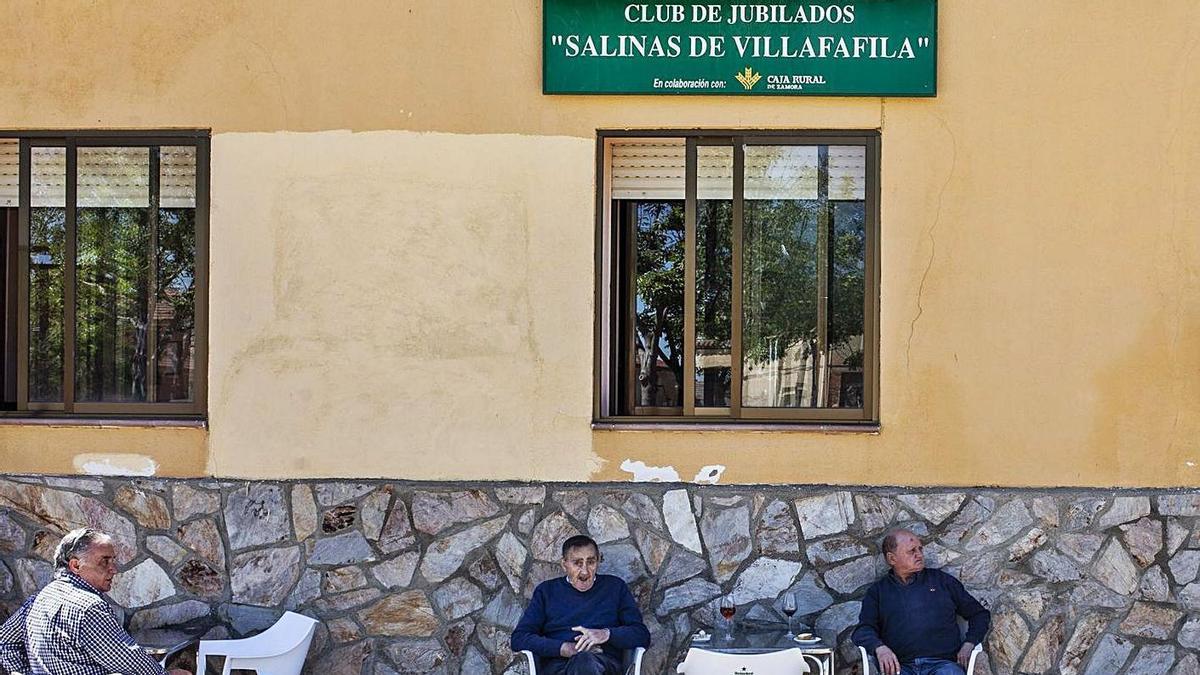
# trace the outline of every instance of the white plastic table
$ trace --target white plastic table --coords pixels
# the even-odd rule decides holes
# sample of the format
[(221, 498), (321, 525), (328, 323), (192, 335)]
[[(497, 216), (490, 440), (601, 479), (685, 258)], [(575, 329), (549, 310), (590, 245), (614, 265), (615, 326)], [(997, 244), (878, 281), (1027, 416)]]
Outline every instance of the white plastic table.
[(805, 659), (814, 665), (820, 675), (833, 675), (835, 647), (832, 641), (832, 636), (818, 632), (814, 635), (821, 640), (813, 644), (803, 644), (786, 637), (786, 631), (738, 627), (732, 632), (731, 639), (727, 639), (722, 631), (707, 641), (697, 642), (689, 639), (689, 647), (713, 652), (735, 654), (753, 654), (766, 653), (794, 648), (800, 649)]

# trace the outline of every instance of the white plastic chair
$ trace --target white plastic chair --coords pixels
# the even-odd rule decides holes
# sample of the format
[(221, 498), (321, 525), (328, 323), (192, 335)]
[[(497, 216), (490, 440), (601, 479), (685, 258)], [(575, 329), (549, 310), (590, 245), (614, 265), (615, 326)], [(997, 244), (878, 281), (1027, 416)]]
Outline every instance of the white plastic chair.
[(677, 668), (677, 673), (689, 675), (736, 675), (743, 673), (757, 675), (794, 675), (810, 672), (810, 668), (799, 649), (794, 648), (780, 651), (758, 654), (735, 654), (721, 653), (695, 648), (690, 648), (683, 662)]
[[(979, 644), (974, 647), (971, 653), (970, 659), (966, 671), (966, 675), (973, 675), (974, 670), (977, 659), (983, 650), (983, 645)], [(867, 650), (860, 646), (859, 649), (862, 660), (862, 675), (869, 675), (873, 672), (871, 668), (871, 662)]]
[[(641, 667), (643, 658), (646, 650), (642, 646), (632, 650), (625, 650), (624, 663), (625, 672), (631, 675), (642, 675)], [(529, 675), (537, 675), (537, 658), (530, 650), (521, 650), (521, 653), (527, 658)]]
[(232, 668), (253, 670), (262, 675), (300, 675), (317, 623), (315, 619), (292, 612), (285, 612), (275, 624), (261, 633), (247, 638), (226, 640), (201, 640), (198, 646), (196, 675), (205, 675), (207, 657), (224, 655), (225, 659), (222, 675), (229, 675)]

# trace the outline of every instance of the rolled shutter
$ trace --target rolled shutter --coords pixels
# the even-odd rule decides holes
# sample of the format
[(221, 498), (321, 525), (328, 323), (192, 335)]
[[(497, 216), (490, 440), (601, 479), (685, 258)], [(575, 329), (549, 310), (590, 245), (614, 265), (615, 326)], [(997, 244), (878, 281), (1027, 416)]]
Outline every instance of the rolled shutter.
[(19, 142), (15, 139), (0, 139), (0, 207), (19, 207)]
[[(681, 200), (685, 198), (685, 143), (683, 139), (639, 139), (613, 142), (611, 158), (611, 195), (613, 199), (656, 200)], [(745, 152), (745, 198), (752, 200), (814, 200), (818, 198), (818, 147), (811, 145), (747, 145)], [(865, 148), (861, 146), (829, 146), (829, 200), (861, 200), (865, 198)], [(697, 199), (732, 199), (732, 148), (728, 146), (699, 146), (697, 155)]]
[[(149, 150), (143, 147), (109, 148), (80, 147), (77, 151), (78, 166), (77, 207), (122, 207), (145, 208), (149, 206)], [(165, 208), (196, 208), (196, 173), (195, 146), (165, 146), (160, 149), (160, 207)], [(60, 147), (33, 147), (31, 151), (31, 206), (36, 207), (62, 207), (65, 203), (65, 150)], [(19, 142), (15, 139), (0, 139), (0, 207), (19, 207)]]
[(865, 200), (865, 192), (866, 170), (865, 166), (866, 150), (865, 146), (829, 146), (829, 198), (833, 200)]
[(683, 139), (656, 139), (614, 143), (612, 147), (611, 164), (611, 194), (613, 199), (648, 200), (681, 200), (685, 198), (685, 144)]

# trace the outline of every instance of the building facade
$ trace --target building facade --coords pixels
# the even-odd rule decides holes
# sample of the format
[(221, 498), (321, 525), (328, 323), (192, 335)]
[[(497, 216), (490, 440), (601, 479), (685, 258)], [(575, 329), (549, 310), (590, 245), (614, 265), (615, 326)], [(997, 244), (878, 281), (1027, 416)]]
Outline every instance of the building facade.
[[(123, 542), (124, 581), (113, 592), (132, 626), (161, 625), (210, 614), (232, 634), (251, 633), (291, 608), (323, 619), (310, 661), (314, 673), (522, 672), (506, 642), (532, 585), (554, 573), (560, 539), (580, 531), (602, 540), (609, 568), (630, 580), (655, 636), (651, 672), (670, 672), (694, 629), (712, 626), (715, 598), (733, 592), (746, 622), (781, 622), (780, 595), (798, 593), (798, 620), (847, 640), (865, 584), (882, 571), (878, 539), (892, 525), (924, 533), (939, 564), (952, 567), (994, 612), (986, 667), (993, 673), (1200, 673), (1200, 227), (1200, 73), (1190, 67), (1200, 8), (1189, 4), (941, 2), (937, 9), (936, 97), (544, 95), (542, 3), (362, 2), (340, 8), (323, 3), (9, 3), (16, 38), (0, 44), (0, 159), (5, 159), (5, 407), (0, 427), (0, 602), (7, 610), (44, 580), (57, 535), (83, 523), (107, 528)], [(774, 217), (816, 224), (812, 234), (771, 230)], [(654, 274), (673, 292), (654, 326), (655, 305)], [(812, 307), (780, 310), (796, 296), (814, 298)]]

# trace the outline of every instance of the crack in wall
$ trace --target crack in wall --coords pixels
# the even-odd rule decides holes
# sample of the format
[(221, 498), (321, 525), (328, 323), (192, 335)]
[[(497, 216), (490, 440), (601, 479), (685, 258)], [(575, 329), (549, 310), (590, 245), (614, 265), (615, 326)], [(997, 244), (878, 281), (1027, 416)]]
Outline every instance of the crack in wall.
[(952, 157), (949, 171), (938, 195), (935, 216), (925, 235), (930, 241), (930, 253), (920, 283), (916, 300), (917, 310), (910, 323), (910, 330), (906, 344), (906, 370), (911, 366), (911, 348), (915, 333), (916, 324), (923, 314), (923, 304), (922, 300), (928, 277), (932, 267), (936, 253), (936, 241), (934, 233), (941, 219), (945, 193), (952, 178), (957, 164), (957, 145), (956, 138), (944, 119), (940, 116), (934, 115), (951, 140)]

